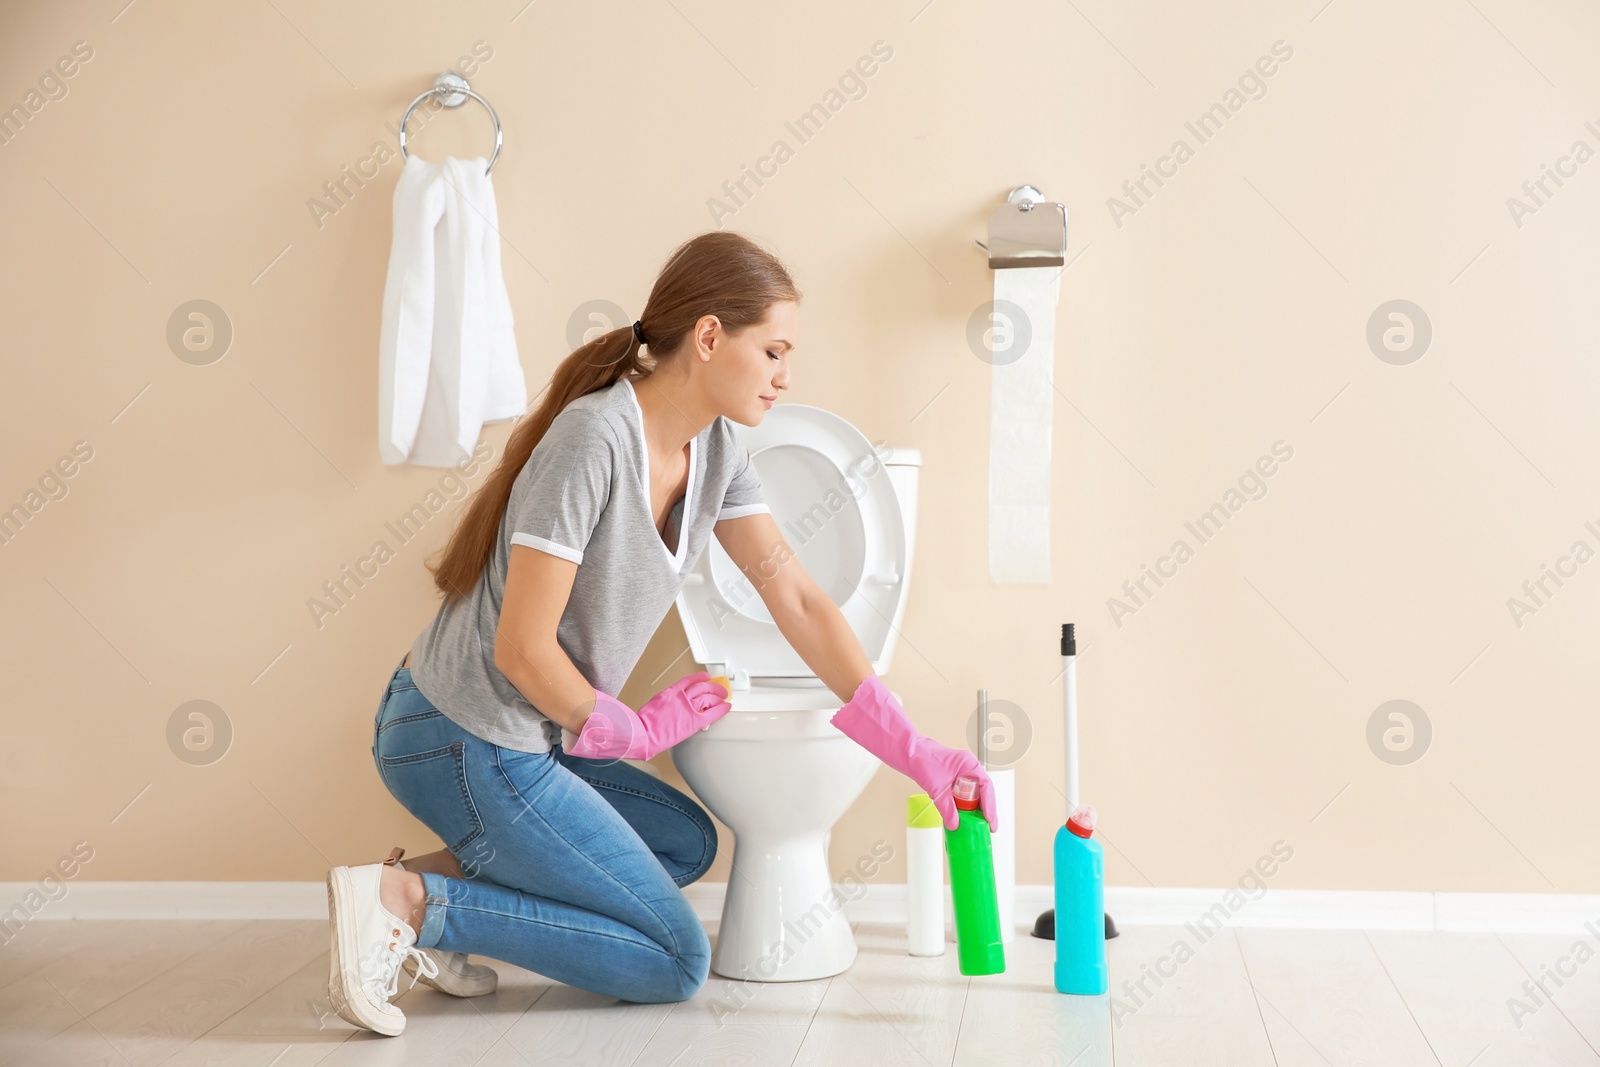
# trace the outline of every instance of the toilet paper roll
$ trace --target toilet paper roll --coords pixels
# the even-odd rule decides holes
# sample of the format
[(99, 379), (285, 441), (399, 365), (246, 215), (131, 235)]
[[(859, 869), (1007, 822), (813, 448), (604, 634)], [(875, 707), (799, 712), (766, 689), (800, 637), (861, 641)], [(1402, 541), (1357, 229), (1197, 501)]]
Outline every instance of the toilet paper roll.
[(1016, 893), (1015, 872), (1015, 823), (1016, 817), (1015, 768), (988, 770), (995, 789), (999, 826), (992, 835), (992, 848), (998, 909), (1002, 944), (1014, 940), (1016, 927), (1015, 914)]
[(1059, 294), (1060, 266), (994, 269), (993, 328), (990, 333), (992, 371), (989, 488), (989, 558), (991, 581), (997, 584), (1049, 584), (1051, 580), (1050, 554), (1050, 483), (1055, 325)]

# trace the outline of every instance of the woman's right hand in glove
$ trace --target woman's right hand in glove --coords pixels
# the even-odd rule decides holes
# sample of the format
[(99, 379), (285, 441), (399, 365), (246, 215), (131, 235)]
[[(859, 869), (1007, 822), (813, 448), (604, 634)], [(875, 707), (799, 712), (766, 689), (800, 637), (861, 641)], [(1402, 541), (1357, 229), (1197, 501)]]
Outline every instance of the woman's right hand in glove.
[(968, 750), (947, 747), (919, 733), (880, 677), (873, 673), (864, 679), (851, 698), (831, 720), (833, 725), (889, 766), (911, 778), (928, 793), (949, 831), (959, 828), (958, 811), (952, 795), (955, 778), (965, 775), (977, 779), (981, 810), (992, 832), (999, 829), (997, 800), (992, 780), (976, 756)]
[(569, 756), (592, 759), (649, 759), (673, 746), (696, 731), (707, 728), (731, 709), (728, 689), (703, 671), (685, 677), (658, 693), (636, 712), (609, 695), (595, 689), (595, 707), (577, 734), (562, 728), (563, 748)]

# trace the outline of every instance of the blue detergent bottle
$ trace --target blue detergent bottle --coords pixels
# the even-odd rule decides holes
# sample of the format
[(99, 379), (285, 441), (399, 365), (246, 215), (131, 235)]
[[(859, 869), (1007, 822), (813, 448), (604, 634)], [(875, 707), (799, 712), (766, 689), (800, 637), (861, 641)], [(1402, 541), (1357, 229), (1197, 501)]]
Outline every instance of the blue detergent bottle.
[(1080, 807), (1057, 832), (1054, 844), (1055, 945), (1056, 953), (1054, 980), (1057, 991), (1065, 994), (1096, 995), (1108, 992), (1103, 895), (1103, 847), (1091, 837), (1096, 822), (1096, 809), (1086, 805)]

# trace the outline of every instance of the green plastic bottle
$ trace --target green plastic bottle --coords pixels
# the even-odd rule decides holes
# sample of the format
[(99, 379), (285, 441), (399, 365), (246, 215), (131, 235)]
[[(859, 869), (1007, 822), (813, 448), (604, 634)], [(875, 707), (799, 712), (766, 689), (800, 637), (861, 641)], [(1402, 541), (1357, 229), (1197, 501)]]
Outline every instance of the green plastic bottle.
[(994, 873), (990, 825), (979, 810), (978, 782), (975, 777), (964, 775), (956, 777), (952, 792), (959, 819), (958, 829), (945, 831), (960, 974), (970, 976), (1004, 973), (1005, 965)]

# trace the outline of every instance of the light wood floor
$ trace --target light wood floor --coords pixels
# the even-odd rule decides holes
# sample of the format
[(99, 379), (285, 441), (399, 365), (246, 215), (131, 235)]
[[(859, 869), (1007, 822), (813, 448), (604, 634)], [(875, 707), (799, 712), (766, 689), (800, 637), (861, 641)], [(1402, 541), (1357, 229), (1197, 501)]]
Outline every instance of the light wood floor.
[[(111, 922), (37, 921), (0, 951), (0, 1065), (218, 1065), (401, 1064), (512, 1067), (530, 1064), (739, 1064), (896, 1065), (993, 1064), (1132, 1065), (1381, 1065), (1464, 1067), (1600, 1063), (1600, 958), (1575, 963), (1573, 936), (1227, 929), (1203, 943), (1184, 928), (1131, 927), (1109, 945), (1113, 999), (1058, 996), (1050, 984), (1053, 945), (1023, 935), (1009, 947), (1007, 974), (970, 980), (959, 976), (953, 944), (940, 959), (909, 958), (898, 928), (859, 925), (859, 960), (846, 974), (813, 983), (743, 986), (714, 977), (692, 1001), (674, 1005), (620, 1005), (500, 963), (500, 991), (474, 1000), (453, 999), (420, 985), (397, 999), (410, 1021), (403, 1037), (387, 1038), (353, 1028), (326, 1010), (327, 924), (307, 921)], [(1522, 987), (1565, 956), (1563, 985), (1535, 1004)], [(1176, 968), (1169, 952), (1181, 937), (1194, 953)], [(1519, 996), (1532, 1013), (1514, 1020), (1506, 1002)], [(1121, 987), (1144, 976), (1144, 991)]]

